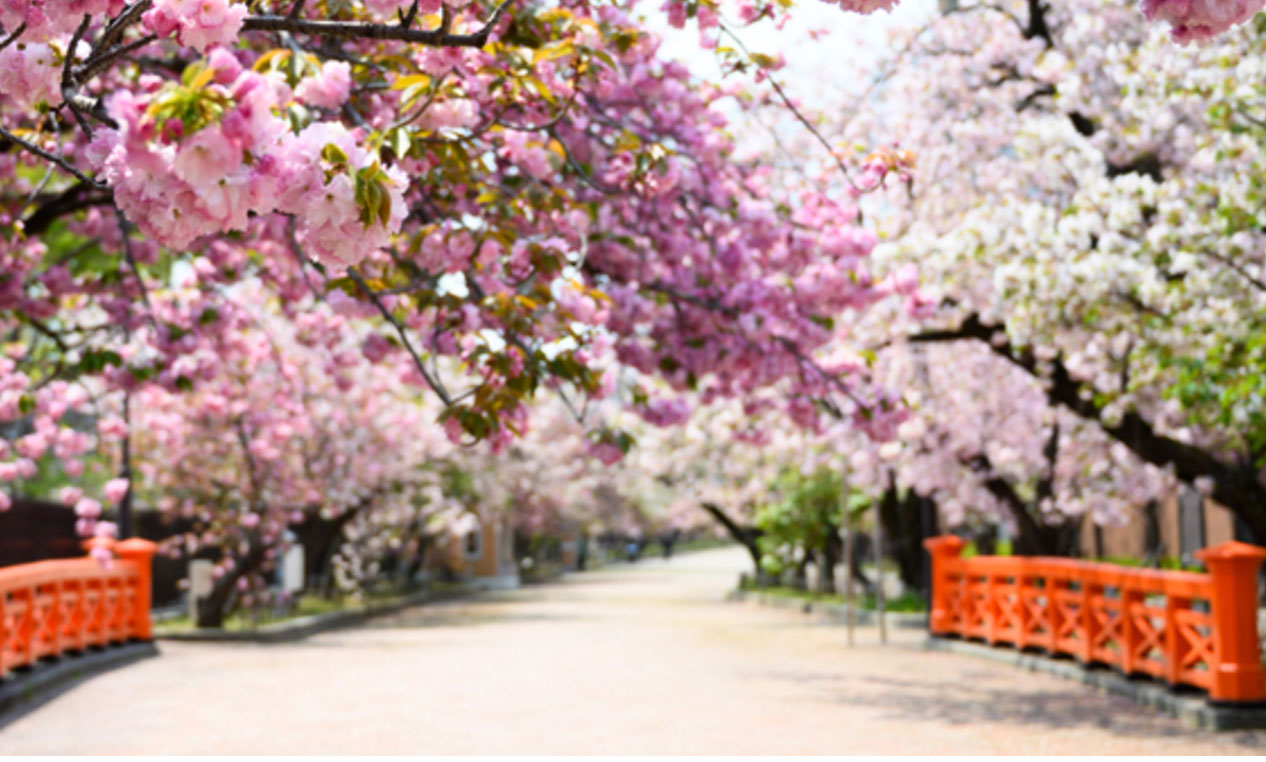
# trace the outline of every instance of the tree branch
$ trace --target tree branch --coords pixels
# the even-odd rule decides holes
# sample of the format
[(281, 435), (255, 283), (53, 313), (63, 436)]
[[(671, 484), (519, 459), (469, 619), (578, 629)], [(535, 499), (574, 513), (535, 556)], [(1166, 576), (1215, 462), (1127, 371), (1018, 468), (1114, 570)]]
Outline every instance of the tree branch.
[(1126, 411), (1115, 425), (1102, 420), (1102, 406), (1082, 394), (1082, 384), (1074, 378), (1060, 359), (1051, 360), (1049, 375), (1042, 373), (1031, 347), (1014, 348), (1008, 343), (994, 343), (993, 338), (1001, 333), (1001, 327), (985, 324), (973, 313), (957, 329), (934, 331), (909, 337), (911, 342), (920, 343), (965, 340), (976, 340), (985, 343), (992, 351), (1035, 377), (1048, 382), (1044, 391), (1050, 404), (1061, 405), (1084, 419), (1097, 423), (1107, 435), (1123, 444), (1143, 461), (1162, 468), (1172, 465), (1178, 478), (1190, 483), (1201, 477), (1212, 479), (1214, 484), (1213, 498), (1239, 515), (1252, 526), (1257, 536), (1266, 538), (1266, 489), (1257, 481), (1257, 474), (1251, 463), (1229, 463), (1200, 448), (1163, 435), (1135, 410)]
[(741, 527), (718, 506), (712, 502), (701, 502), (701, 507), (720, 523), (734, 539), (742, 544), (748, 551), (751, 556), (757, 572), (761, 569), (761, 555), (756, 541), (760, 534), (760, 530), (752, 527)]
[(322, 20), (308, 20), (286, 16), (265, 15), (247, 17), (243, 24), (242, 31), (281, 31), (330, 38), (346, 38), (399, 41), (438, 47), (465, 47), (482, 48), (504, 12), (513, 0), (502, 0), (483, 27), (475, 32), (467, 34), (451, 34), (442, 27), (432, 30), (414, 30), (401, 25), (388, 25), (363, 22), (349, 22)]
[(967, 468), (982, 475), (982, 483), (988, 491), (1006, 507), (1016, 521), (1020, 542), (1015, 546), (1019, 555), (1054, 555), (1058, 553), (1053, 528), (1039, 523), (1029, 511), (1029, 504), (1021, 498), (1010, 482), (996, 473), (989, 457), (982, 452), (970, 458), (959, 461)]
[(108, 190), (108, 186), (86, 175), (69, 163), (62, 157), (47, 151), (34, 144), (19, 137), (0, 126), (0, 136), (19, 146), (28, 152), (54, 164), (86, 184), (98, 190)]
[(388, 310), (378, 294), (371, 289), (354, 267), (348, 267), (347, 272), (360, 289), (369, 297), (381, 314), (396, 330), (403, 344), (411, 356), (419, 372), (427, 384), (440, 398), (446, 406), (453, 406), (453, 400), (438, 379), (432, 377), (408, 336), (405, 326)]
[(23, 228), (26, 235), (37, 236), (41, 234), (61, 216), (94, 206), (109, 205), (114, 201), (111, 194), (87, 194), (83, 193), (91, 186), (81, 183), (76, 183), (57, 195), (44, 202), (28, 217), (23, 220)]
[(17, 26), (12, 33), (5, 37), (3, 41), (0, 41), (0, 51), (7, 47), (19, 38), (23, 34), (26, 29), (26, 23), (23, 22)]

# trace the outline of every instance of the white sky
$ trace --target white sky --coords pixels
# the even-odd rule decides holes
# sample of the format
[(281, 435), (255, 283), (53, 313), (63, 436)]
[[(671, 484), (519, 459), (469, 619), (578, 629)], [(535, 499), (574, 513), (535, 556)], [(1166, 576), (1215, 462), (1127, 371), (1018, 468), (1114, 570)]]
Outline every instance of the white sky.
[[(788, 64), (775, 75), (790, 96), (809, 103), (824, 104), (858, 90), (864, 83), (861, 75), (890, 51), (889, 30), (914, 27), (937, 13), (937, 0), (902, 0), (892, 12), (879, 11), (865, 16), (841, 10), (838, 6), (817, 0), (800, 0), (792, 11), (791, 20), (780, 30), (766, 19), (751, 27), (741, 28), (737, 24), (736, 2), (724, 0), (723, 17), (753, 52), (775, 55), (781, 51)], [(669, 27), (665, 12), (658, 10), (663, 0), (641, 0), (640, 9), (648, 28), (663, 37), (662, 54), (686, 64), (698, 78), (716, 81), (721, 72), (715, 52), (700, 48), (693, 20), (682, 31)], [(828, 30), (815, 41), (808, 32), (817, 29)]]

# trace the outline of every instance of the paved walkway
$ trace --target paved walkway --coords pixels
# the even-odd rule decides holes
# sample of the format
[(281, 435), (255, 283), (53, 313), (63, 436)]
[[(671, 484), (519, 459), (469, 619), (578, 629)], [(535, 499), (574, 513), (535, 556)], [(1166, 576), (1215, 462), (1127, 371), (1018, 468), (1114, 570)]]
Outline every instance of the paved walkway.
[(408, 610), (359, 628), (323, 634), (297, 644), (264, 646), (163, 643), (163, 656), (93, 678), (0, 729), (0, 754), (414, 753), (433, 754), (492, 753), (1061, 753), (1210, 754), (1266, 751), (1266, 733), (1193, 733), (1166, 717), (1069, 682), (968, 657), (920, 651), (917, 632), (898, 632), (896, 644), (880, 648), (873, 631), (863, 631), (858, 648), (847, 649), (841, 628), (811, 623), (790, 612), (720, 602), (746, 561), (738, 550), (725, 549), (574, 576), (561, 583)]

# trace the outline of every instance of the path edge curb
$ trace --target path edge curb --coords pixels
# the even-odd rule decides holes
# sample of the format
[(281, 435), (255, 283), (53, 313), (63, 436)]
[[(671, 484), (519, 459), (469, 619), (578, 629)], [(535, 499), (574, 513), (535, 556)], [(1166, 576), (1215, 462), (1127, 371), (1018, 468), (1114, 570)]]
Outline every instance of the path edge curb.
[(130, 641), (122, 644), (113, 644), (98, 650), (88, 650), (72, 655), (65, 655), (55, 660), (38, 662), (27, 671), (13, 672), (0, 683), (0, 729), (26, 712), (36, 708), (84, 680), (143, 659), (159, 655), (159, 650), (155, 641)]
[(426, 603), (460, 599), (486, 592), (483, 587), (472, 587), (466, 589), (438, 592), (420, 591), (383, 604), (360, 609), (311, 615), (263, 626), (249, 630), (226, 631), (213, 628), (200, 628), (154, 634), (157, 640), (195, 642), (277, 643), (297, 641), (327, 631), (360, 624), (376, 617), (395, 613), (406, 608)]
[(1098, 688), (1108, 693), (1128, 698), (1143, 706), (1161, 711), (1196, 729), (1218, 731), (1257, 729), (1266, 728), (1266, 705), (1239, 706), (1211, 704), (1204, 696), (1175, 694), (1165, 685), (1146, 678), (1132, 678), (1105, 668), (1088, 667), (1078, 662), (1031, 653), (1020, 652), (1008, 647), (993, 647), (986, 644), (939, 637), (929, 637), (924, 644), (926, 650), (973, 656), (1005, 664), (1032, 672), (1045, 673)]
[[(759, 591), (741, 590), (732, 590), (725, 599), (732, 602), (749, 603), (776, 608), (797, 610), (806, 615), (812, 615), (830, 622), (841, 624), (847, 619), (848, 606), (767, 594)], [(887, 612), (885, 616), (885, 622), (888, 626), (906, 629), (925, 629), (927, 624), (926, 614), (921, 613)], [(874, 610), (858, 608), (855, 612), (855, 623), (859, 626), (872, 626), (877, 624), (877, 618)]]

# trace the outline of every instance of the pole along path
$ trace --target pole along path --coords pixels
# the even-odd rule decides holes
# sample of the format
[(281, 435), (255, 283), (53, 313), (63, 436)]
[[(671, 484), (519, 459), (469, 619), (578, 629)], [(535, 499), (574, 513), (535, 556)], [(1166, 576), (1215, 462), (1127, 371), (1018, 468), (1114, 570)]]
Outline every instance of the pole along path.
[(431, 754), (498, 753), (769, 753), (1001, 753), (1188, 754), (1263, 753), (1266, 734), (1193, 732), (1166, 716), (1070, 682), (965, 656), (922, 651), (923, 632), (895, 629), (884, 647), (873, 629), (859, 629), (857, 646), (848, 649), (843, 628), (811, 622), (795, 613), (721, 601), (746, 563), (742, 550), (727, 548), (572, 575), (557, 583), (410, 609), (363, 626), (278, 645), (162, 643), (162, 656), (94, 677), (0, 728), (0, 754), (422, 753)]

